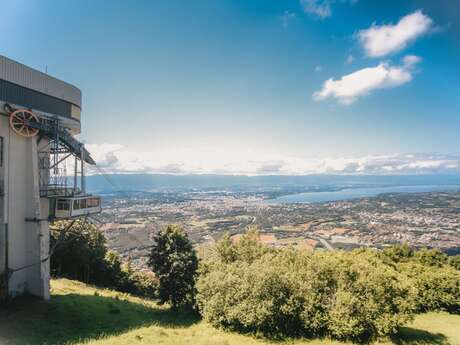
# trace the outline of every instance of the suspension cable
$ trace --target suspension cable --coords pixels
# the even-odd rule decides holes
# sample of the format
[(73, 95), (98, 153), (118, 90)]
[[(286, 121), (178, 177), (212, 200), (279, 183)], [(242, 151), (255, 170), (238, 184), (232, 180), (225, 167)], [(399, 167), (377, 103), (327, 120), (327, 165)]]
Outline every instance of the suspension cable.
[(119, 188), (115, 182), (114, 182), (112, 178), (109, 177), (107, 173), (106, 173), (102, 167), (100, 167), (96, 164), (94, 166), (98, 172), (98, 174), (102, 176), (115, 190), (119, 190)]

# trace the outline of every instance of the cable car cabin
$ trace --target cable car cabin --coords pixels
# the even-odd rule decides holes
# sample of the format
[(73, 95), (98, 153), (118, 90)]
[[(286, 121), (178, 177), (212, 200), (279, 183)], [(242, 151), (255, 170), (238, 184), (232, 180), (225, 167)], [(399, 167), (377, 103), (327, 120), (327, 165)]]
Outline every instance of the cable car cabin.
[(51, 211), (50, 209), (51, 218), (60, 219), (65, 219), (85, 216), (100, 213), (101, 211), (101, 198), (97, 196), (86, 195), (84, 196), (80, 196), (58, 197), (54, 199), (54, 206), (51, 202)]

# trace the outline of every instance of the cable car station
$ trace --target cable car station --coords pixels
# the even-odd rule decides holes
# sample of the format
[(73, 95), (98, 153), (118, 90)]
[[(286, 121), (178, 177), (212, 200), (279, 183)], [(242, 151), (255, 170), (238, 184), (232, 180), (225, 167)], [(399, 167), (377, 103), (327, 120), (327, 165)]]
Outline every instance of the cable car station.
[(50, 250), (49, 241), (49, 223), (54, 221), (90, 216), (101, 212), (101, 198), (86, 192), (85, 175), (85, 165), (95, 165), (95, 162), (84, 146), (75, 136), (81, 132), (81, 91), (74, 86), (0, 55), (0, 300), (4, 296), (15, 296), (26, 293), (48, 299), (50, 274), (49, 269)]

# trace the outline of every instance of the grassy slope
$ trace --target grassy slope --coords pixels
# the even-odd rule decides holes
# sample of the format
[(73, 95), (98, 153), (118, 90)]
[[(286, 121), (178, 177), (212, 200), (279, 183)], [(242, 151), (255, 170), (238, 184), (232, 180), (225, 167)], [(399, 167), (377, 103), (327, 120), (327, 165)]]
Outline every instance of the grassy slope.
[[(53, 300), (47, 303), (31, 299), (21, 299), (0, 311), (0, 344), (78, 344), (105, 345), (152, 344), (179, 345), (183, 344), (210, 345), (249, 345), (264, 344), (268, 342), (249, 336), (221, 331), (214, 328), (190, 314), (176, 314), (154, 303), (112, 291), (93, 288), (77, 282), (62, 279), (53, 281)], [(400, 334), (392, 340), (383, 341), (378, 344), (418, 345), (427, 344), (445, 344), (460, 345), (460, 317), (442, 313), (431, 313), (418, 316), (414, 323), (402, 329)], [(343, 343), (326, 340), (287, 340), (276, 344), (285, 345), (289, 344), (330, 345)]]

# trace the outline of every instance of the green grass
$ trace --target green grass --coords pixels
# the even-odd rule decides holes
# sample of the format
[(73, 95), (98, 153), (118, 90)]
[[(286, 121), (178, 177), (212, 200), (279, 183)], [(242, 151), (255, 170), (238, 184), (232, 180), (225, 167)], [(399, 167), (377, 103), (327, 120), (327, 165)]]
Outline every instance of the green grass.
[[(99, 289), (77, 282), (64, 279), (52, 281), (52, 299), (49, 303), (30, 298), (18, 299), (0, 310), (0, 345), (15, 344), (71, 344), (110, 345), (152, 344), (177, 345), (193, 344), (200, 345), (254, 345), (271, 343), (266, 340), (244, 335), (219, 330), (202, 321), (193, 314), (173, 312), (152, 302), (109, 290)], [(413, 323), (403, 328), (397, 336), (375, 343), (382, 345), (396, 344), (401, 345), (440, 345), (445, 344), (460, 345), (460, 316), (443, 313), (428, 313), (417, 317)], [(326, 339), (306, 340), (288, 340), (272, 343), (282, 345), (338, 345), (343, 343)]]

